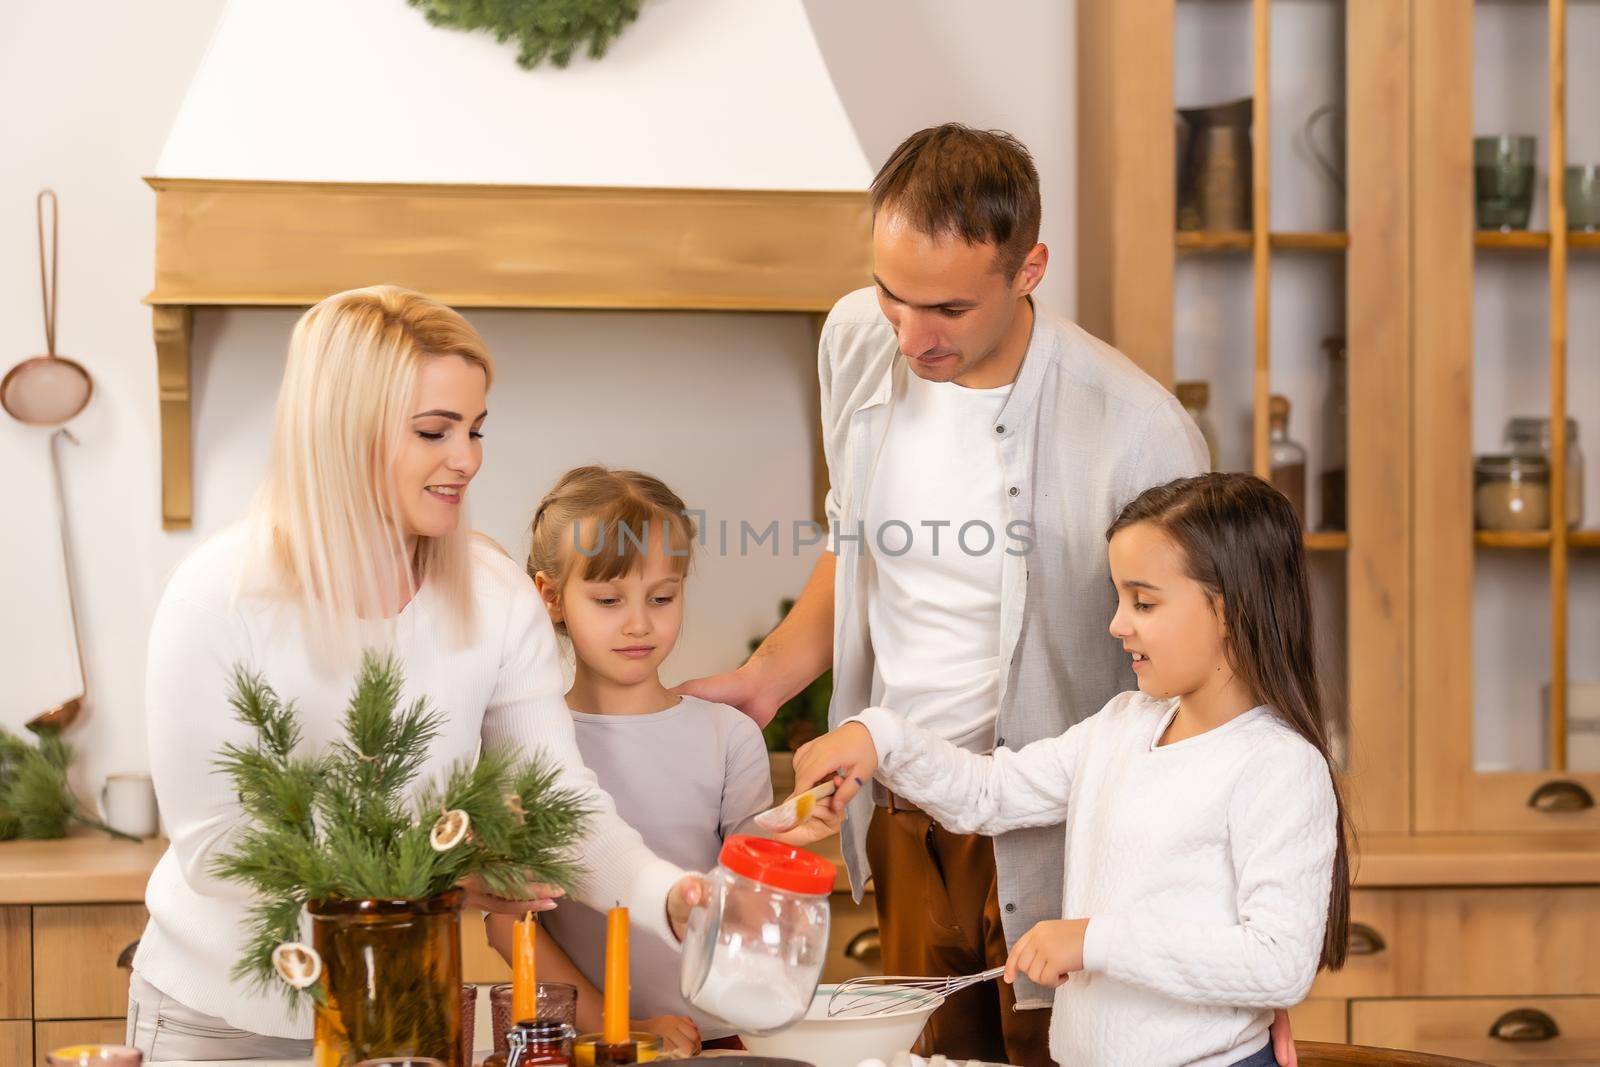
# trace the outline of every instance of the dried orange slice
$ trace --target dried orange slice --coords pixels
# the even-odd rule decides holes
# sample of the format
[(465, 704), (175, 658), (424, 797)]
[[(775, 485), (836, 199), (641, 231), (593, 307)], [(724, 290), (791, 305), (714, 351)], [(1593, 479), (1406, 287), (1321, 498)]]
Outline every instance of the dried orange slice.
[(435, 822), (430, 833), (430, 844), (435, 851), (443, 853), (450, 850), (466, 839), (470, 831), (470, 817), (466, 811), (457, 809), (444, 812)]
[(285, 942), (274, 949), (271, 957), (274, 968), (284, 982), (297, 989), (304, 989), (316, 983), (321, 977), (323, 966), (320, 956), (313, 948), (297, 942)]

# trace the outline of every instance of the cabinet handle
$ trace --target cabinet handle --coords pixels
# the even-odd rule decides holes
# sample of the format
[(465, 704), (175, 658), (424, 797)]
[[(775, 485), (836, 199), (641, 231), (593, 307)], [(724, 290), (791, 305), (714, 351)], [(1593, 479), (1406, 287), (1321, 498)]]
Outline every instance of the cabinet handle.
[(1353, 956), (1365, 956), (1378, 954), (1386, 949), (1386, 943), (1379, 933), (1371, 926), (1360, 922), (1352, 922), (1347, 937), (1347, 954)]
[(1577, 812), (1595, 807), (1594, 798), (1586, 788), (1577, 782), (1561, 780), (1542, 783), (1529, 798), (1528, 806), (1538, 811), (1549, 813), (1556, 812)]
[(135, 954), (141, 941), (136, 939), (125, 947), (119, 954), (116, 961), (116, 968), (131, 970)]
[(850, 939), (843, 951), (846, 957), (858, 963), (871, 964), (881, 959), (881, 942), (878, 928), (874, 927), (860, 932)]
[(1491, 1025), (1489, 1036), (1498, 1040), (1509, 1042), (1525, 1042), (1548, 1041), (1560, 1035), (1559, 1028), (1552, 1017), (1540, 1010), (1528, 1008), (1519, 1008), (1506, 1012)]

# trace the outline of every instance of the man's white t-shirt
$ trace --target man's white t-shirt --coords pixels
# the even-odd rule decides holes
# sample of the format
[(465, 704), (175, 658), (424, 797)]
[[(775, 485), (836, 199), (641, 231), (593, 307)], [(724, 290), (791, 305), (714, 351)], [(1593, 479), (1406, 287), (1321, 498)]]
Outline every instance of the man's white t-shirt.
[(875, 656), (874, 703), (899, 710), (911, 722), (971, 751), (985, 753), (993, 749), (999, 701), (1001, 565), (1007, 545), (1004, 474), (995, 425), (1012, 388), (971, 389), (952, 383), (928, 382), (911, 372), (905, 394), (894, 398), (886, 433), (869, 488), (865, 510), (866, 553), (871, 561), (867, 586), (868, 624)]

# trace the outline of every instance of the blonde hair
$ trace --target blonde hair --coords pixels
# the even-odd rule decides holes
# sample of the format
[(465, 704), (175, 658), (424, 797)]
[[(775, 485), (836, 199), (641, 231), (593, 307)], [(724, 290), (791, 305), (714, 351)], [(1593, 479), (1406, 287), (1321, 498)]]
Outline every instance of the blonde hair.
[(560, 596), (571, 577), (593, 581), (611, 581), (640, 567), (654, 540), (653, 531), (660, 531), (661, 542), (668, 547), (680, 577), (688, 574), (696, 531), (682, 499), (659, 479), (638, 471), (590, 465), (569, 470), (541, 501), (530, 524), (530, 549), (525, 570), (531, 578), (542, 572)]
[(416, 536), (408, 549), (392, 473), (396, 452), (408, 429), (418, 372), (426, 359), (455, 355), (483, 369), (487, 386), (493, 379), (493, 362), (479, 334), (459, 313), (414, 291), (384, 285), (346, 291), (326, 298), (304, 314), (294, 327), (277, 405), (267, 473), (252, 512), (265, 581), (298, 601), (308, 628), (310, 646), (339, 657), (372, 642), (398, 608), (397, 592), (413, 597), (424, 581), (441, 600), (460, 640), (470, 640), (473, 626), (470, 528), (464, 511), (456, 530), (440, 538)]

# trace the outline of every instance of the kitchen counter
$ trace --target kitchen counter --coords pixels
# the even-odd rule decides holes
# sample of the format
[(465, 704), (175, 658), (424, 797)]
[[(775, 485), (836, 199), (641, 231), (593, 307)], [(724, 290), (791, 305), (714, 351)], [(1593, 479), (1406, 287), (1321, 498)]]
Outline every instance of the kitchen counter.
[(53, 841), (0, 841), (0, 905), (62, 904), (142, 901), (151, 871), (167, 847), (167, 840), (155, 837), (138, 843), (124, 842), (93, 831)]
[[(1359, 839), (1355, 885), (1363, 888), (1462, 885), (1484, 886), (1600, 883), (1600, 834), (1560, 835), (1365, 835)], [(165, 839), (152, 839), (134, 844), (87, 832), (56, 841), (0, 841), (0, 904), (54, 904), (141, 901), (149, 874), (167, 846)], [(834, 837), (813, 847), (820, 854), (838, 863), (838, 839)], [(838, 881), (845, 882), (841, 863)]]

